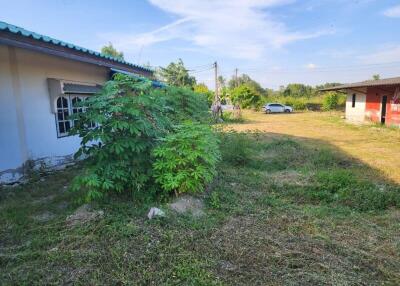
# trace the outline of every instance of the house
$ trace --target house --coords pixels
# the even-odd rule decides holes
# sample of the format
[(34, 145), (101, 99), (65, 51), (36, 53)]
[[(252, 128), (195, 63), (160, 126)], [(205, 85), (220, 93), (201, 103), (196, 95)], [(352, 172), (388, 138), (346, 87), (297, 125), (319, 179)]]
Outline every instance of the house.
[(27, 167), (36, 169), (53, 167), (68, 164), (72, 159), (72, 154), (79, 148), (80, 140), (77, 136), (68, 136), (69, 129), (73, 126), (73, 122), (67, 119), (68, 115), (80, 111), (72, 107), (75, 102), (83, 100), (97, 92), (105, 82), (109, 80), (114, 73), (121, 72), (137, 77), (153, 78), (153, 71), (147, 68), (132, 64), (122, 60), (106, 56), (94, 51), (26, 30), (0, 21), (0, 183), (9, 183), (17, 181), (22, 177)]
[(346, 119), (351, 122), (357, 123), (372, 122), (380, 123), (390, 126), (400, 126), (400, 77), (394, 77), (396, 78), (391, 78), (376, 80), (371, 80), (355, 83), (341, 85), (324, 89), (321, 91), (333, 91), (342, 90), (347, 92), (346, 109)]

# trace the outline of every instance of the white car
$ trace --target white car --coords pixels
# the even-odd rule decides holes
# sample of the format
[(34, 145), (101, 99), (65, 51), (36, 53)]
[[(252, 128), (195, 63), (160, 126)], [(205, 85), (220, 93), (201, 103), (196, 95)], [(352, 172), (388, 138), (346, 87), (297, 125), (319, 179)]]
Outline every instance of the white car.
[(272, 113), (289, 113), (293, 112), (293, 108), (291, 106), (287, 106), (277, 103), (269, 103), (264, 106), (265, 113), (269, 114)]

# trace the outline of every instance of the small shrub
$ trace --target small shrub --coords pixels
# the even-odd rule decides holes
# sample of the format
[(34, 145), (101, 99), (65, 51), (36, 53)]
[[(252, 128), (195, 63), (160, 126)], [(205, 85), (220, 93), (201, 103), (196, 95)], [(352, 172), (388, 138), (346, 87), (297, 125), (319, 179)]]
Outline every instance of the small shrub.
[(343, 107), (345, 104), (346, 99), (344, 95), (342, 93), (334, 92), (327, 92), (324, 97), (323, 100), (323, 110), (327, 111), (331, 110), (335, 110), (339, 108), (339, 107)]
[(252, 160), (252, 156), (254, 153), (254, 140), (244, 133), (239, 133), (235, 131), (227, 131), (220, 134), (222, 160), (235, 166), (241, 166), (250, 164)]
[(305, 110), (307, 106), (306, 103), (306, 99), (301, 98), (285, 97), (283, 99), (283, 103), (286, 105), (293, 107), (295, 111), (298, 110)]
[(243, 123), (245, 121), (241, 114), (240, 114), (236, 116), (234, 113), (235, 112), (230, 112), (224, 111), (222, 115), (222, 118), (225, 123)]
[[(165, 98), (156, 96), (150, 81), (139, 81), (121, 74), (117, 74), (112, 81), (107, 82), (101, 93), (88, 99), (84, 103), (87, 112), (77, 114), (72, 118), (76, 123), (71, 133), (81, 136), (81, 146), (75, 157), (86, 157), (83, 174), (75, 178), (72, 190), (84, 189), (86, 193), (86, 201), (101, 198), (107, 193), (113, 191), (117, 192), (130, 191), (142, 191), (151, 178), (151, 168), (150, 153), (158, 138), (163, 137), (171, 128), (170, 119), (164, 115)], [(92, 123), (96, 124), (94, 128)]]
[[(141, 198), (155, 193), (154, 187), (151, 152), (161, 138), (173, 130), (173, 126), (189, 119), (201, 122), (207, 122), (209, 117), (206, 97), (185, 88), (168, 87), (161, 89), (154, 89), (150, 81), (137, 80), (123, 74), (116, 74), (112, 80), (108, 81), (100, 93), (79, 104), (85, 108), (85, 112), (73, 115), (71, 119), (76, 123), (70, 134), (81, 136), (81, 147), (75, 156), (86, 158), (84, 162), (85, 172), (74, 179), (73, 190), (85, 190), (87, 201), (103, 197), (107, 192), (132, 192), (141, 193)], [(142, 193), (146, 188), (146, 196)]]
[(186, 122), (176, 128), (175, 132), (170, 134), (163, 139), (161, 144), (153, 150), (153, 154), (155, 161), (153, 165), (155, 181), (160, 184), (163, 190), (167, 192), (174, 192), (177, 194), (189, 192), (193, 193), (203, 191), (205, 184), (211, 182), (216, 173), (216, 165), (220, 157), (218, 142), (217, 138), (210, 127), (206, 125), (190, 122)]
[(221, 209), (221, 200), (218, 192), (212, 192), (209, 197), (208, 200), (210, 206), (215, 209)]

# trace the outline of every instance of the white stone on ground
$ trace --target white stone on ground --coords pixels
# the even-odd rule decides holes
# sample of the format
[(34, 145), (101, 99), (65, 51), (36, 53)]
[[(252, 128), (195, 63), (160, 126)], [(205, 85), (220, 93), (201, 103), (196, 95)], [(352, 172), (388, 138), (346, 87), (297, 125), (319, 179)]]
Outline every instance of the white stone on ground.
[(147, 216), (150, 220), (151, 219), (155, 217), (164, 217), (165, 215), (164, 211), (161, 210), (161, 209), (154, 207), (152, 207), (149, 211)]

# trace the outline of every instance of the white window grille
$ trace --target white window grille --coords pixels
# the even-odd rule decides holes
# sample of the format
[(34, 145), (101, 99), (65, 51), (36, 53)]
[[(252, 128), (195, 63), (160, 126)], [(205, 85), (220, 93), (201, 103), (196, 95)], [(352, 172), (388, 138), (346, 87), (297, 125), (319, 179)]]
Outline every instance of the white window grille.
[[(85, 112), (85, 107), (78, 107), (75, 105), (83, 100), (87, 100), (88, 96), (78, 95), (61, 95), (56, 100), (57, 111), (56, 115), (57, 137), (63, 137), (68, 136), (71, 128), (76, 124), (76, 120), (70, 120), (68, 117), (73, 114)], [(95, 127), (95, 123), (90, 123), (91, 127)]]

